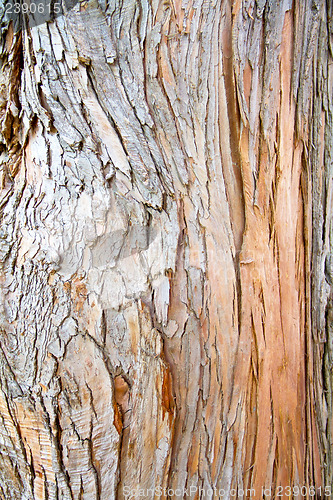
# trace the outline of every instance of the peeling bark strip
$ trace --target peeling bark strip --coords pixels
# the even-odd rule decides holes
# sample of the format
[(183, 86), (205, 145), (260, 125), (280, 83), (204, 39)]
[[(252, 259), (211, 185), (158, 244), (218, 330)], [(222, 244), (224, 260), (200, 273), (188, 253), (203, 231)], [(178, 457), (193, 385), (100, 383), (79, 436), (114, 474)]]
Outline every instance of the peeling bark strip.
[(332, 4), (323, 0), (257, 0), (105, 1), (87, 0), (51, 22), (16, 32), (11, 23), (2, 22), (0, 91), (1, 193), (0, 437), (0, 499), (123, 499), (126, 491), (149, 490), (148, 498), (157, 498), (152, 488), (194, 491), (191, 498), (204, 498), (203, 490), (224, 490), (226, 499), (241, 491), (263, 498), (262, 487), (274, 496), (286, 486), (314, 487), (321, 498), (325, 487), (333, 487), (333, 382), (332, 167), (333, 161)]

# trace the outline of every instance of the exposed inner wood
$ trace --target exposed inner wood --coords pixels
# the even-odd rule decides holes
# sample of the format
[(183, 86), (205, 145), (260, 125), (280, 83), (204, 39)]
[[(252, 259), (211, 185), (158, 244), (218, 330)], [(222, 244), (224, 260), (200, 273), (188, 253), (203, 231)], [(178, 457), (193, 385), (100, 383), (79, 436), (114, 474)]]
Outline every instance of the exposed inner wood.
[(318, 488), (333, 487), (333, 398), (333, 257), (332, 180), (333, 146), (332, 3), (324, 1), (227, 0), (101, 1), (81, 2), (53, 21), (15, 32), (12, 24), (3, 24), (0, 81), (1, 226), (0, 403), (0, 499), (123, 499), (128, 491), (150, 490), (146, 498), (168, 498), (168, 494), (157, 495), (155, 488), (197, 489), (192, 498), (205, 498), (198, 490), (223, 489), (228, 499), (232, 491), (253, 490), (262, 499), (262, 488), (271, 488), (273, 498), (279, 488), (295, 485)]

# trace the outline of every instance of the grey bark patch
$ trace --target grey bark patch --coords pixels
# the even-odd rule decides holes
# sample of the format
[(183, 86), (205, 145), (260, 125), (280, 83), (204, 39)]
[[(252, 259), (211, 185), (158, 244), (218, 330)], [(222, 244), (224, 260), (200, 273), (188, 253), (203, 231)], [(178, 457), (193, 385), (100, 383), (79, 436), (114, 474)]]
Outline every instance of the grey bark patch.
[(93, 258), (92, 257), (94, 267), (103, 267), (110, 263), (148, 249), (149, 245), (153, 242), (157, 235), (157, 229), (147, 227), (149, 226), (133, 225), (126, 230), (122, 229), (114, 231), (100, 238), (92, 252)]
[(47, 347), (48, 352), (55, 356), (56, 358), (61, 357), (64, 353), (65, 348), (64, 347), (64, 343), (60, 340), (59, 339), (55, 339), (54, 341), (50, 343)]

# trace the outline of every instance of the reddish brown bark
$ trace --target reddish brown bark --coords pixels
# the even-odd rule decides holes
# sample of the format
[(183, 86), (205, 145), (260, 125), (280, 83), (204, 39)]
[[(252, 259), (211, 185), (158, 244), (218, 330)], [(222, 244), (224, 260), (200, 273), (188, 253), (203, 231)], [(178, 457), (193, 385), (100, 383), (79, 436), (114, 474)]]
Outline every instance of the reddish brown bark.
[(190, 492), (191, 498), (202, 498), (212, 488), (214, 498), (270, 498), (293, 487), (321, 496), (332, 486), (332, 146), (331, 9), (330, 2), (224, 1), (126, 2), (82, 3), (51, 22), (15, 33), (11, 24), (3, 32), (0, 111), (2, 155), (2, 300), (0, 352), (0, 495), (7, 499), (108, 499), (140, 496), (140, 487), (147, 498), (170, 497), (162, 488)]

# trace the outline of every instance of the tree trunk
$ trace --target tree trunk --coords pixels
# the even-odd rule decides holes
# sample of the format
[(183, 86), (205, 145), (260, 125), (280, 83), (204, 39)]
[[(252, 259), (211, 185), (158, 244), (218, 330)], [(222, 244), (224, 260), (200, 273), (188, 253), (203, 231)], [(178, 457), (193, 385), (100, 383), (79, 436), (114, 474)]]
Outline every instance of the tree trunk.
[(292, 496), (325, 498), (333, 485), (332, 435), (333, 431), (333, 262), (332, 175), (333, 153), (333, 9), (331, 0), (183, 0), (179, 1), (89, 0), (73, 6), (55, 19), (35, 26), (25, 18), (23, 30), (3, 19), (0, 100), (2, 182), (0, 388), (0, 499), (75, 499), (172, 498), (271, 498)]

